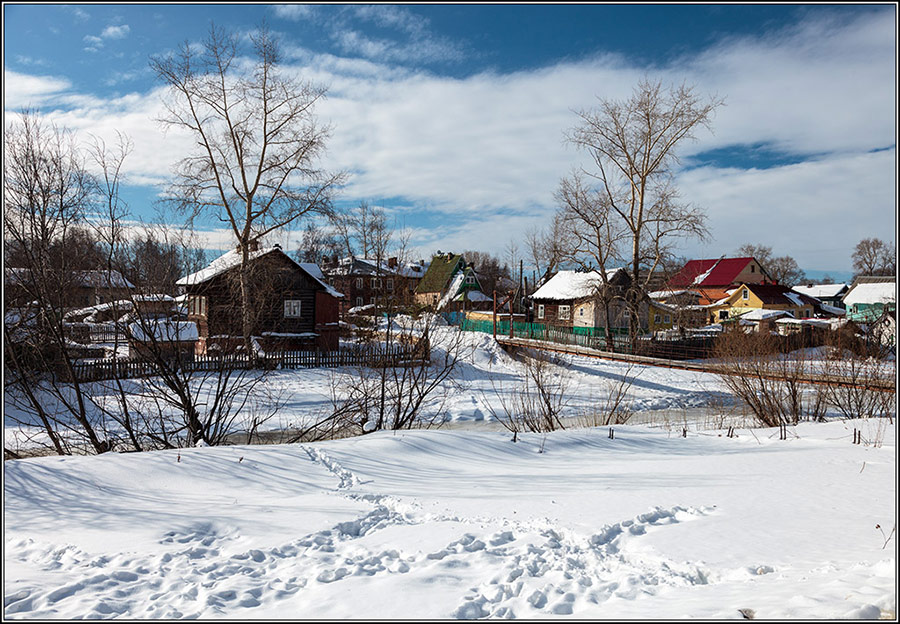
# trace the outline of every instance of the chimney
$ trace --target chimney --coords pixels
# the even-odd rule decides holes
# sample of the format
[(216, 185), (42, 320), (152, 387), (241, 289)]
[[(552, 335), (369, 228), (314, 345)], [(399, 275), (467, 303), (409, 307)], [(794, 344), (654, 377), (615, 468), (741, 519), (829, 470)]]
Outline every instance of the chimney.
[(390, 257), (388, 261), (388, 267), (391, 268), (396, 268), (398, 265), (398, 258), (396, 257)]
[[(258, 250), (259, 246), (259, 242), (258, 239), (253, 239), (248, 242), (247, 246), (250, 252), (254, 252)], [(242, 250), (242, 245), (239, 243), (236, 247), (236, 250), (239, 254)]]

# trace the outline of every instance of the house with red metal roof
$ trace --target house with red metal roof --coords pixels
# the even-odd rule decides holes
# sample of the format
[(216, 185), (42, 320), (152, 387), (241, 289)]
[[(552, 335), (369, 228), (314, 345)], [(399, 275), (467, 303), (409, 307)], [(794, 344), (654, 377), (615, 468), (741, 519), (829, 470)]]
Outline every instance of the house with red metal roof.
[(700, 293), (698, 305), (710, 305), (728, 296), (730, 291), (740, 284), (761, 284), (774, 282), (761, 265), (752, 257), (730, 258), (723, 257), (718, 259), (691, 260), (675, 275), (667, 282), (667, 289), (674, 292), (688, 290)]

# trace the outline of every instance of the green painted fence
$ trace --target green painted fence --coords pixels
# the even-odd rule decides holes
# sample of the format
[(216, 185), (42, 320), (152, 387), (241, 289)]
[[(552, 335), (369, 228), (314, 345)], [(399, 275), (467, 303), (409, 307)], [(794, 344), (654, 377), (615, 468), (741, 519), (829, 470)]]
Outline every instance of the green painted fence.
[[(612, 329), (612, 349), (607, 342), (603, 328), (554, 326), (541, 323), (513, 322), (512, 337), (549, 341), (564, 344), (570, 344), (607, 351), (611, 350), (618, 353), (631, 353), (631, 344), (626, 330), (620, 329)], [(461, 318), (460, 327), (463, 331), (472, 331), (492, 334), (494, 330), (493, 322), (488, 320), (476, 320)], [(510, 336), (510, 321), (498, 319), (496, 325), (496, 333), (500, 336)]]

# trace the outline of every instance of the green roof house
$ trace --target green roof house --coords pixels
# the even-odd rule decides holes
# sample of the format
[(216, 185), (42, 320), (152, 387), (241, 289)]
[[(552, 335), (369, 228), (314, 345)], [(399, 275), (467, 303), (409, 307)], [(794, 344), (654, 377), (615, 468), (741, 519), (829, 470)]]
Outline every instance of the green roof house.
[(427, 271), (418, 285), (415, 294), (417, 303), (431, 307), (436, 310), (444, 310), (463, 307), (472, 308), (467, 302), (482, 302), (487, 299), (481, 292), (480, 286), (474, 269), (466, 263), (462, 255), (450, 253), (443, 253), (439, 251), (432, 259)]

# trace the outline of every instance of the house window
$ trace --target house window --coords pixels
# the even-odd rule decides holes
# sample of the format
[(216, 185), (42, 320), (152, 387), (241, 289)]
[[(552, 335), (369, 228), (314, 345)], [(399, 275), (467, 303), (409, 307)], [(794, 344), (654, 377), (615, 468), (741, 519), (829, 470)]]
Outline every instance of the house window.
[(356, 278), (356, 288), (358, 289), (362, 289), (363, 287), (363, 278)]
[(755, 273), (755, 265), (751, 264), (750, 267), (750, 269), (751, 273)]
[(471, 276), (466, 276), (465, 281), (466, 284), (469, 285), (475, 284), (475, 280), (474, 276), (469, 275)]
[(370, 284), (371, 282), (371, 286), (374, 290), (381, 287), (381, 280), (378, 278), (372, 278)]
[(749, 298), (749, 292), (746, 288), (742, 290), (742, 299), (744, 300), (748, 300)]
[(539, 304), (538, 307), (538, 317), (539, 319), (543, 319), (545, 315), (545, 308), (544, 304)]
[(654, 323), (659, 324), (661, 323), (661, 315), (659, 314), (655, 314), (654, 317)]
[(558, 318), (561, 320), (570, 320), (570, 312), (571, 306), (567, 305), (560, 305), (558, 309)]
[(375, 305), (376, 303), (376, 299), (374, 296), (370, 298), (370, 303), (371, 305)]
[(301, 316), (301, 300), (284, 300), (284, 317), (289, 318), (297, 318)]
[(579, 309), (579, 316), (583, 317), (584, 315), (584, 308), (582, 307), (580, 308)]
[(718, 316), (719, 320), (724, 320), (728, 318), (728, 311), (726, 310), (721, 310), (718, 312)]
[(670, 315), (665, 315), (664, 318), (664, 322), (665, 324), (669, 324), (671, 322), (671, 318)]
[(188, 301), (188, 310), (191, 315), (205, 316), (207, 313), (207, 297), (203, 296), (191, 296)]
[(386, 286), (387, 290), (393, 290), (394, 288), (394, 282), (393, 278), (387, 278), (386, 281)]
[(361, 297), (357, 297), (356, 300), (356, 307), (360, 307), (363, 306), (364, 302), (363, 298)]

